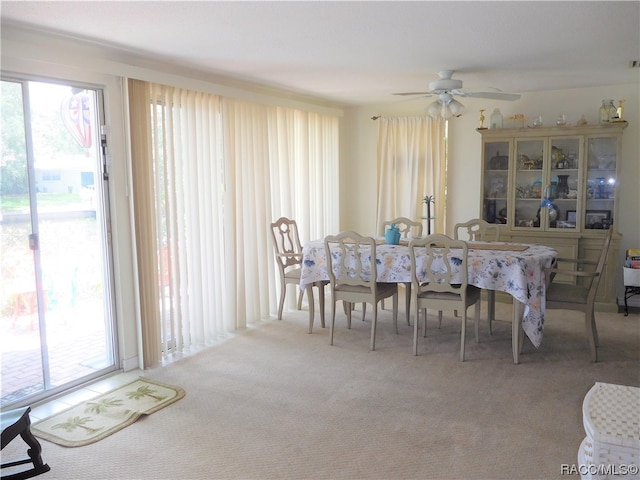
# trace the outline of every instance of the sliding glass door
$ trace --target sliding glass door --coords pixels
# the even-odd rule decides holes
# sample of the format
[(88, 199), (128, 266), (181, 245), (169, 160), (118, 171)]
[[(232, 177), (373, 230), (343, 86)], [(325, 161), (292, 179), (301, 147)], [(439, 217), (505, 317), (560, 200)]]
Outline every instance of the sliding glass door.
[(102, 90), (76, 85), (67, 85), (3, 78), (1, 86), (2, 152), (0, 168), (0, 340), (2, 387), (1, 406), (26, 404), (64, 390), (116, 369), (115, 320), (113, 316), (112, 279), (108, 201), (108, 148), (102, 126)]

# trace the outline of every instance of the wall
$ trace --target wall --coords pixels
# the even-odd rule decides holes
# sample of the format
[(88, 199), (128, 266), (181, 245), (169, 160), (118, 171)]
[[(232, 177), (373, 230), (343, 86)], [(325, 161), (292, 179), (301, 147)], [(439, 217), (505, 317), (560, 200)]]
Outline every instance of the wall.
[[(447, 233), (451, 234), (453, 224), (480, 216), (480, 153), (481, 139), (476, 130), (479, 125), (479, 109), (485, 109), (486, 127), (492, 109), (499, 107), (505, 118), (511, 115), (522, 113), (529, 119), (542, 114), (544, 125), (554, 124), (557, 116), (564, 112), (569, 123), (575, 124), (582, 114), (589, 123), (596, 123), (602, 99), (625, 99), (625, 118), (629, 123), (623, 136), (623, 153), (619, 176), (620, 202), (616, 227), (622, 235), (619, 261), (622, 262), (626, 249), (640, 247), (640, 143), (639, 83), (614, 86), (527, 93), (518, 101), (512, 102), (465, 98), (460, 100), (467, 107), (464, 115), (449, 122), (448, 186), (447, 211)], [(341, 212), (341, 228), (365, 232), (374, 232), (375, 224), (377, 122), (370, 118), (375, 115), (394, 116), (411, 116), (424, 114), (424, 109), (433, 99), (421, 98), (413, 100), (345, 109), (341, 137), (344, 141), (341, 151), (341, 204), (345, 206)], [(623, 289), (621, 268), (616, 285), (620, 297)]]

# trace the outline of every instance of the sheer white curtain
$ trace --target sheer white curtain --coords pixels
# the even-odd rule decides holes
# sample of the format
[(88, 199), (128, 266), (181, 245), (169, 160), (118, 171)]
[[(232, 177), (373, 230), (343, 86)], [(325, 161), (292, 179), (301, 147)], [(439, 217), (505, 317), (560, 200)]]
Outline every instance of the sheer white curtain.
[(436, 120), (426, 117), (380, 117), (378, 128), (378, 184), (377, 231), (382, 232), (382, 222), (401, 216), (418, 221), (425, 215), (422, 199), (427, 195), (432, 195), (435, 203), (431, 205), (431, 215), (437, 217), (432, 224), (432, 232), (445, 232), (446, 182), (446, 122), (441, 119)]
[(276, 275), (269, 231), (269, 224), (283, 214), (297, 219), (308, 239), (336, 230), (338, 222), (337, 178), (330, 177), (337, 172), (338, 126), (334, 117), (242, 101), (171, 87), (129, 80), (134, 205), (144, 360), (145, 366), (153, 365), (169, 354), (208, 344), (229, 332), (274, 313), (277, 308)]

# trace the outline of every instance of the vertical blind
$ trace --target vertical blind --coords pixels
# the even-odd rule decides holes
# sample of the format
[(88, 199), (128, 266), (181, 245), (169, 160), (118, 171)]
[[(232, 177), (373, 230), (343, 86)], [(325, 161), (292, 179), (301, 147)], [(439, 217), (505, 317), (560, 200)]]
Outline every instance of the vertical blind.
[(207, 345), (276, 311), (276, 275), (269, 233), (269, 224), (282, 215), (297, 219), (303, 241), (323, 236), (338, 229), (338, 117), (254, 103), (134, 80), (128, 81), (130, 111), (133, 191), (144, 367), (154, 365), (170, 354)]

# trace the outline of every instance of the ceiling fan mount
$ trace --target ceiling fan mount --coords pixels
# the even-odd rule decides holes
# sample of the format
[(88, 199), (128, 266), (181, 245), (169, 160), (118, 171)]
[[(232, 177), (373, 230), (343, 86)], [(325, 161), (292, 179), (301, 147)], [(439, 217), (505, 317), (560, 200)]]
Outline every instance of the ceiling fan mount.
[(443, 93), (461, 89), (464, 83), (460, 80), (452, 79), (454, 72), (453, 70), (445, 70), (438, 73), (440, 79), (429, 83), (429, 87), (430, 91), (435, 92), (441, 92)]

